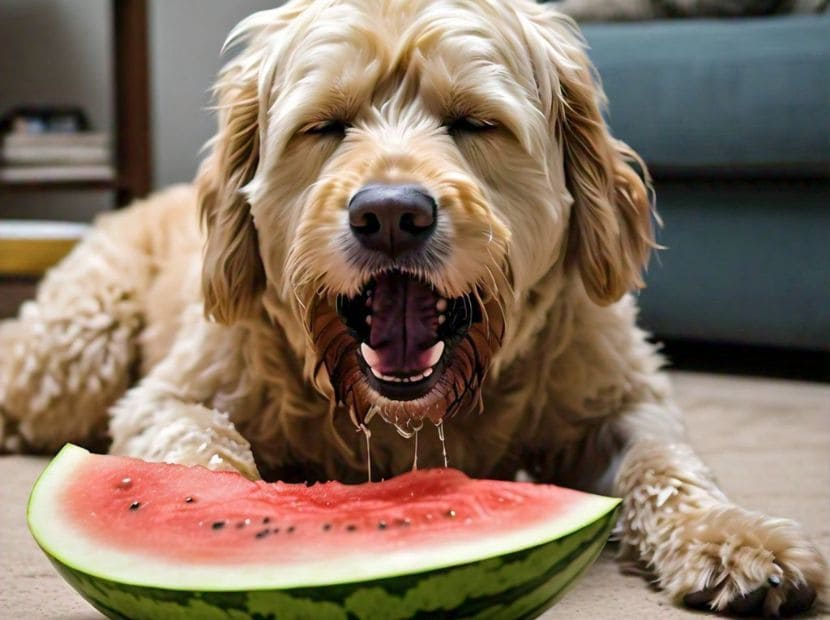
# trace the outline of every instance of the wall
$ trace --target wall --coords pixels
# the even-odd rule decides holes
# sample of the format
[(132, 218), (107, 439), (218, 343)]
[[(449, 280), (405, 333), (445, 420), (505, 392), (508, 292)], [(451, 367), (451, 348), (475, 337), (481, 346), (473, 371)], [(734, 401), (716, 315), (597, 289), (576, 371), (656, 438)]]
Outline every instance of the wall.
[(200, 150), (215, 130), (215, 117), (206, 109), (210, 102), (209, 89), (222, 63), (219, 53), (226, 36), (234, 25), (243, 18), (256, 11), (274, 7), (281, 3), (271, 0), (236, 0), (232, 2), (220, 0), (155, 0), (151, 5), (150, 22), (151, 26), (154, 181), (158, 187), (192, 179), (200, 157)]

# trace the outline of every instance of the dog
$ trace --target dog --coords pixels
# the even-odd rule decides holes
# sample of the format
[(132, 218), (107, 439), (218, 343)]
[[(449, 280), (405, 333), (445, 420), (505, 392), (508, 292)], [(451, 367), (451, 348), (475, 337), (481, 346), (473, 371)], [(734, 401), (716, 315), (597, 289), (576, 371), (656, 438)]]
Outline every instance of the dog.
[(279, 8), (254, 14), (233, 29), (226, 45), (240, 50), (221, 70), (215, 88), (219, 127), (193, 185), (176, 187), (99, 219), (91, 233), (41, 284), (36, 298), (0, 329), (0, 433), (6, 450), (53, 451), (67, 441), (108, 447), (113, 454), (239, 471), (251, 478), (366, 480), (387, 477), (421, 466), (453, 465), (474, 476), (510, 479), (523, 470), (535, 479), (623, 497), (618, 533), (622, 556), (643, 563), (676, 602), (734, 612), (790, 613), (807, 609), (826, 589), (827, 563), (796, 523), (748, 511), (729, 502), (689, 445), (655, 346), (636, 325), (635, 290), (654, 242), (652, 203), (644, 164), (631, 149), (611, 136), (601, 114), (603, 98), (576, 27), (567, 17), (527, 0), (294, 0)]

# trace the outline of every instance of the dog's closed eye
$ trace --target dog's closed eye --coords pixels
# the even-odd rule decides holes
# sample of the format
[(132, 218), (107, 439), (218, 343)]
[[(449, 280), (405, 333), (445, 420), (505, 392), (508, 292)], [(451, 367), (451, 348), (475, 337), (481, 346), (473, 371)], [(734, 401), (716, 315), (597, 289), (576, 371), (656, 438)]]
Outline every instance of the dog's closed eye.
[(479, 133), (492, 130), (498, 128), (498, 123), (492, 120), (478, 118), (470, 116), (461, 116), (447, 122), (446, 125), (450, 134), (456, 136), (462, 134)]
[(320, 121), (307, 124), (300, 131), (301, 134), (341, 138), (345, 136), (346, 129), (350, 126), (345, 121), (333, 119)]

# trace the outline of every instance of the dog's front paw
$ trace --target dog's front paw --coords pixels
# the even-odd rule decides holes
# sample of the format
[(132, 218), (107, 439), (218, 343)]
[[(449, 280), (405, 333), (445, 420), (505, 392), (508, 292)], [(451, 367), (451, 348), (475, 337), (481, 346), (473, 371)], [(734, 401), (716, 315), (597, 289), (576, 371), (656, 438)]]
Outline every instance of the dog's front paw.
[(128, 415), (116, 416), (111, 424), (114, 439), (111, 452), (140, 458), (151, 461), (203, 466), (213, 470), (240, 472), (252, 481), (260, 478), (249, 443), (236, 429), (226, 414), (197, 404), (167, 403), (160, 412), (156, 412), (157, 423), (142, 427), (140, 432), (136, 432), (136, 426)]
[(787, 616), (808, 610), (816, 600), (826, 594), (828, 566), (818, 549), (807, 538), (799, 526), (791, 520), (772, 518), (731, 506), (681, 516), (662, 557), (655, 559), (660, 584), (683, 603), (692, 608), (717, 610), (739, 615)]

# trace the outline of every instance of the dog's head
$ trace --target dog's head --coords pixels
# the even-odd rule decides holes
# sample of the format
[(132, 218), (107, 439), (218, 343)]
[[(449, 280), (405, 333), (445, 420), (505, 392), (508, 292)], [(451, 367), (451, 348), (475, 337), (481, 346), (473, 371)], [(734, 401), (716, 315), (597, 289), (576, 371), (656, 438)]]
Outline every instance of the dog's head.
[(530, 2), (491, 0), (297, 0), (277, 9), (256, 14), (239, 24), (228, 43), (245, 47), (222, 71), (217, 84), (220, 128), (199, 177), (201, 209), (208, 233), (203, 280), (207, 314), (227, 323), (266, 312), (283, 327), (296, 352), (305, 357), (307, 374), (325, 393), (347, 407), (357, 425), (376, 413), (404, 428), (476, 406), (487, 369), (518, 355), (543, 315), (563, 281), (582, 288), (595, 304), (609, 304), (637, 285), (652, 242), (649, 202), (645, 185), (625, 161), (637, 156), (610, 137), (600, 113), (601, 96), (578, 36), (569, 20)]

